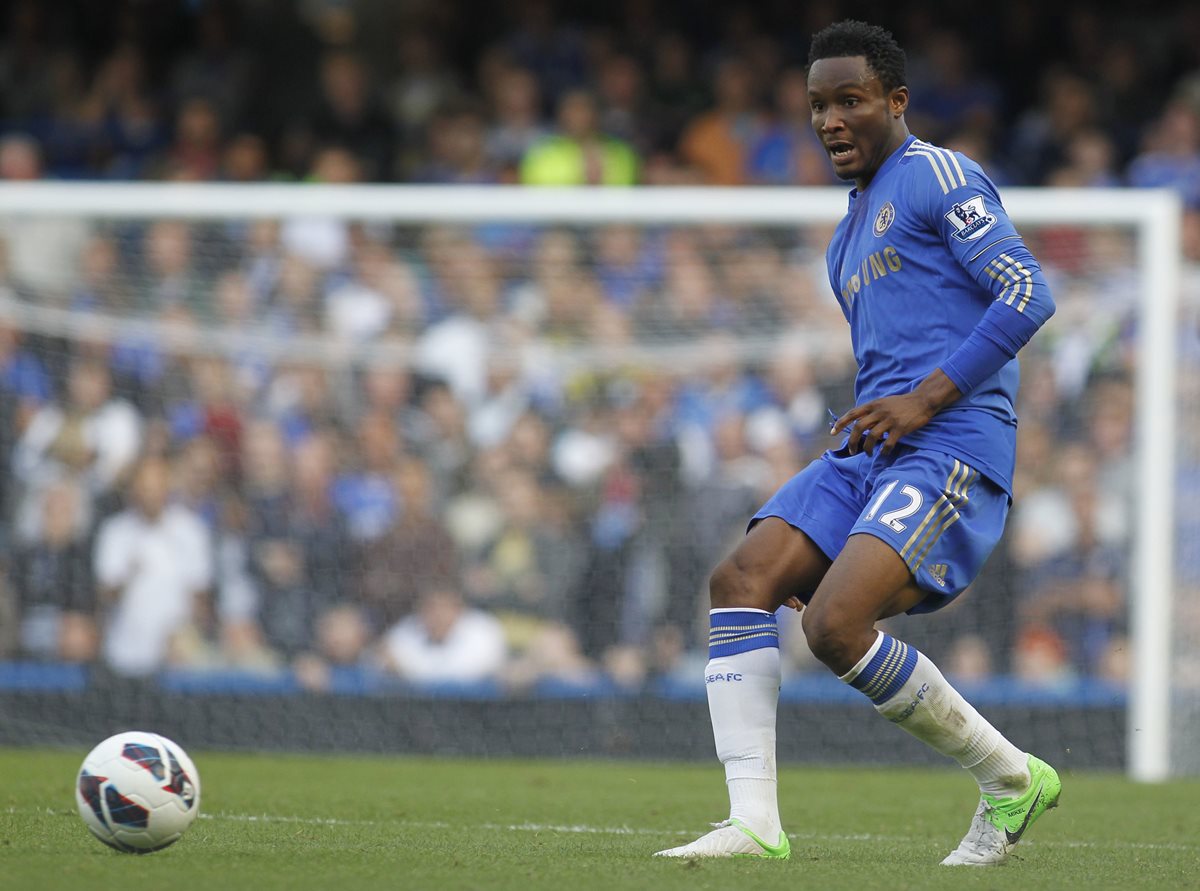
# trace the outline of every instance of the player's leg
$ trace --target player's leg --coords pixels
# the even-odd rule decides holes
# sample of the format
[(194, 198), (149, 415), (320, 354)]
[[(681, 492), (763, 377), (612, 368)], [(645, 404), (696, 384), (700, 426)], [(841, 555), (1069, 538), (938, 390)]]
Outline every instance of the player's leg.
[[(844, 549), (828, 571), (805, 612), (804, 627), (812, 652), (848, 683), (868, 696), (882, 715), (967, 769), (979, 784), (984, 801), (970, 833), (946, 864), (1001, 862), (1032, 820), (1056, 803), (1060, 785), (1054, 770), (1013, 745), (951, 686), (925, 654), (873, 628), (877, 620), (908, 611), (924, 611), (944, 604), (974, 576), (1002, 527), (1008, 498), (984, 479), (968, 494), (966, 470), (951, 471), (944, 485), (929, 490), (930, 472), (917, 459), (893, 465), (894, 477), (903, 483), (896, 505), (887, 503), (887, 494), (857, 524)], [(927, 513), (903, 510), (914, 503), (933, 504)], [(914, 514), (925, 521), (909, 525), (898, 520)], [(926, 563), (940, 569), (932, 574)]]
[(710, 578), (711, 625), (710, 658), (706, 668), (706, 687), (717, 754), (725, 769), (730, 802), (729, 818), (708, 834), (687, 845), (659, 852), (659, 856), (686, 857), (752, 856), (786, 858), (791, 850), (779, 818), (775, 745), (780, 663), (775, 612), (789, 597), (814, 590), (831, 562), (807, 535), (775, 515), (758, 521), (730, 557), (720, 563)]
[(918, 607), (929, 594), (915, 584), (908, 565), (888, 543), (869, 534), (852, 535), (815, 594), (802, 620), (811, 651), (843, 680), (868, 696), (881, 714), (944, 755), (954, 758), (979, 781), (981, 790), (996, 795), (1017, 795), (1029, 787), (1027, 756), (1010, 743), (949, 684), (931, 660), (916, 649), (873, 628), (877, 621)]

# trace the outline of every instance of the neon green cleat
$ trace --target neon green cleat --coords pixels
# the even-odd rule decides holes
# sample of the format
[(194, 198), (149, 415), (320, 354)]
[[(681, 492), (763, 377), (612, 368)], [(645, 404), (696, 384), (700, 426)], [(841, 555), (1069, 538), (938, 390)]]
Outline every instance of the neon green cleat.
[(780, 831), (778, 844), (772, 845), (767, 843), (738, 820), (733, 819), (714, 824), (714, 830), (689, 844), (657, 852), (654, 857), (688, 858), (749, 857), (786, 860), (790, 858), (790, 841), (784, 832)]
[(1020, 841), (1028, 827), (1047, 810), (1057, 806), (1061, 792), (1061, 781), (1056, 771), (1049, 765), (1030, 754), (1027, 759), (1032, 782), (1026, 792), (1020, 796), (1000, 800), (984, 792), (970, 828), (958, 847), (942, 861), (942, 865), (992, 865), (1004, 862), (1012, 848)]

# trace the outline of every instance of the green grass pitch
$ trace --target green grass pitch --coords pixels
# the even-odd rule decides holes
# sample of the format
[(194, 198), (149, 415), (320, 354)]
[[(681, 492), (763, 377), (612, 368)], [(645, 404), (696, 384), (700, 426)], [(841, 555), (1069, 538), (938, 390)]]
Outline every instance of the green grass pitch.
[(961, 771), (791, 767), (782, 768), (781, 803), (794, 848), (791, 862), (653, 860), (652, 851), (689, 840), (725, 814), (726, 800), (718, 766), (591, 761), (533, 762), (321, 757), (193, 753), (202, 779), (202, 816), (178, 844), (160, 853), (136, 858), (109, 850), (90, 837), (75, 811), (71, 784), (84, 752), (8, 749), (0, 752), (0, 888), (45, 890), (84, 889), (355, 891), (362, 889), (689, 889), (954, 889), (1200, 888), (1200, 783), (1191, 781), (1144, 787), (1107, 775), (1065, 774), (1062, 804), (1035, 825), (1009, 864), (988, 870), (940, 868), (938, 862), (963, 834), (975, 805), (972, 783)]

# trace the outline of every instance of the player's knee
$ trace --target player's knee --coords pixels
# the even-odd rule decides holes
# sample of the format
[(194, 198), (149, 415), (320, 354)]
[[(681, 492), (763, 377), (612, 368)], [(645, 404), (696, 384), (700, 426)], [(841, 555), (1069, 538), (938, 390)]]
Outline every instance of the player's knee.
[(734, 556), (722, 561), (713, 571), (709, 579), (710, 604), (713, 609), (745, 608), (762, 609), (774, 609), (761, 603), (763, 598), (753, 580), (743, 567), (739, 566)]
[(810, 607), (802, 614), (802, 626), (808, 645), (814, 656), (833, 670), (842, 673), (858, 659), (852, 657), (857, 636), (856, 631), (838, 617), (832, 610)]

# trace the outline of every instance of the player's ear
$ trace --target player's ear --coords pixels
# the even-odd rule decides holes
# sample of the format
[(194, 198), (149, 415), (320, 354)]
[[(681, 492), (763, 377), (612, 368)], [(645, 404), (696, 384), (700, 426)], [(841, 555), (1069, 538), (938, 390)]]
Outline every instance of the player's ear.
[(888, 97), (889, 107), (893, 117), (898, 118), (904, 114), (909, 104), (909, 91), (907, 86), (901, 85), (890, 92)]

